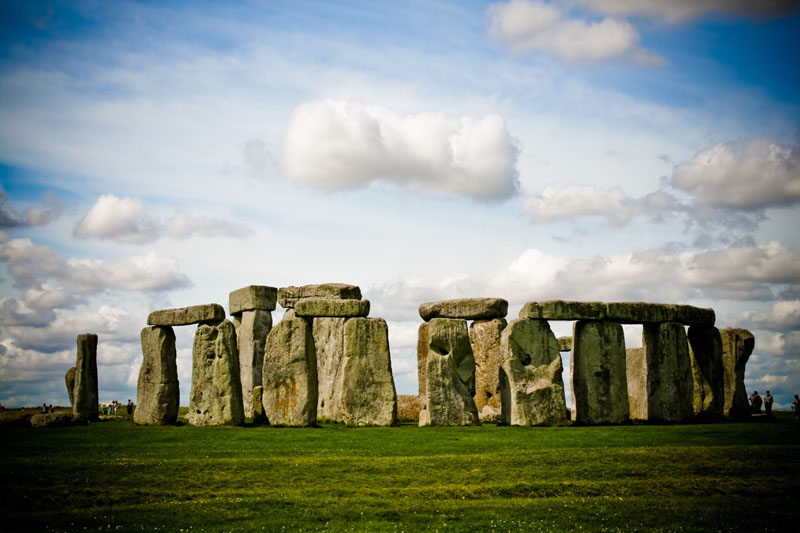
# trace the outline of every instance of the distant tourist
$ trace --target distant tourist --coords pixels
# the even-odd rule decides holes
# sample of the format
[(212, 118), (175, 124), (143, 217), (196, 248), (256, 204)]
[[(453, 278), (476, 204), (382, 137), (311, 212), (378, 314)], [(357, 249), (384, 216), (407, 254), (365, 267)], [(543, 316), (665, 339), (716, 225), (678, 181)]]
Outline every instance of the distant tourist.
[(132, 414), (133, 410), (133, 403), (131, 399), (129, 399), (127, 405), (127, 414), (130, 415)]
[(50, 413), (54, 413), (54, 407), (51, 403), (46, 410)]
[(763, 401), (760, 395), (755, 390), (749, 399), (751, 404), (751, 410), (753, 414), (760, 414)]
[(771, 417), (772, 415), (772, 406), (774, 401), (774, 397), (771, 394), (769, 390), (767, 390), (764, 399), (764, 404), (765, 412), (766, 416)]
[(41, 409), (41, 413), (47, 413), (48, 410), (46, 402), (45, 404), (44, 402)]
[(794, 399), (792, 405), (792, 409), (794, 410), (795, 416), (796, 419), (800, 420), (800, 399), (797, 394), (795, 396), (794, 394)]

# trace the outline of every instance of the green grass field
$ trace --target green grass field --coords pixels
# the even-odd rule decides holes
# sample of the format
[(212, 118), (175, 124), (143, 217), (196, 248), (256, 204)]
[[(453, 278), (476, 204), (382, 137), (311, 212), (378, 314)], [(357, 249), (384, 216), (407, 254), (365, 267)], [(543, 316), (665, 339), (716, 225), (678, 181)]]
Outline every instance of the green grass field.
[(470, 428), (418, 428), (409, 424), (395, 428), (349, 429), (334, 424), (312, 429), (256, 427), (227, 428), (165, 427), (136, 427), (128, 420), (93, 423), (88, 426), (44, 429), (0, 429), (3, 468), (0, 530), (179, 530), (494, 531), (796, 531), (800, 518), (800, 426), (789, 413), (780, 413), (776, 421), (704, 425), (525, 428), (486, 426)]

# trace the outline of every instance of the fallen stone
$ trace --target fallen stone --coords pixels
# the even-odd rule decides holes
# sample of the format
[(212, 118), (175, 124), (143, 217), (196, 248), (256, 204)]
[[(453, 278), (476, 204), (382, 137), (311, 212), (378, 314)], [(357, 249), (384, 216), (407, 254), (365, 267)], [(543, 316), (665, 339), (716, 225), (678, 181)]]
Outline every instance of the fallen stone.
[(244, 415), (246, 419), (254, 417), (253, 404), (253, 390), (255, 386), (261, 385), (262, 375), (262, 368), (266, 338), (272, 327), (272, 318), (270, 310), (252, 309), (234, 315), (232, 321), (236, 329), (237, 345), (239, 356), (241, 387), (242, 392)]
[(500, 298), (466, 298), (424, 303), (419, 308), (419, 313), (423, 320), (428, 321), (434, 318), (447, 318), (473, 320), (484, 320), (506, 317), (508, 308), (508, 302)]
[(305, 298), (296, 301), (294, 305), (295, 316), (303, 317), (365, 317), (369, 314), (370, 304), (368, 300), (357, 300), (353, 299), (341, 300), (337, 300), (321, 298)]
[(63, 427), (70, 426), (75, 424), (72, 413), (66, 412), (56, 412), (52, 413), (42, 413), (33, 415), (30, 419), (30, 426), (34, 428), (59, 427)]
[(546, 320), (520, 319), (510, 322), (502, 334), (501, 343), (503, 354), (500, 378), (501, 385), (502, 419), (503, 423), (518, 426), (549, 425), (565, 422), (567, 412), (562, 374), (563, 367), (556, 339)]
[(164, 326), (176, 326), (207, 323), (215, 323), (225, 319), (226, 316), (224, 308), (218, 304), (206, 304), (181, 308), (169, 309), (155, 311), (150, 313), (147, 320), (147, 325)]
[(75, 377), (76, 367), (72, 367), (67, 370), (65, 377), (65, 385), (67, 390), (70, 403), (70, 407), (74, 405), (74, 391)]
[(97, 349), (98, 337), (94, 334), (82, 334), (77, 336), (77, 355), (74, 390), (73, 415), (85, 417), (90, 420), (96, 420), (99, 414), (97, 367)]
[(397, 410), (396, 391), (392, 373), (387, 324), (382, 318), (350, 318), (344, 324), (344, 358), (342, 364), (338, 389), (341, 391), (341, 419), (347, 426), (390, 426), (396, 424)]
[(310, 320), (299, 317), (289, 319), (285, 317), (272, 329), (267, 337), (262, 382), (262, 401), (265, 412), (272, 425), (283, 426), (312, 426), (316, 424), (317, 418), (318, 385), (317, 380), (315, 348)]
[(179, 405), (179, 386), (177, 372), (175, 335), (172, 327), (166, 326), (144, 327), (141, 333), (142, 359), (137, 386), (137, 402), (134, 414), (134, 423), (140, 425), (153, 425), (174, 424), (177, 420)]
[(689, 350), (693, 381), (693, 401), (694, 413), (699, 419), (708, 421), (722, 417), (724, 408), (724, 380), (722, 356), (722, 339), (719, 330), (712, 326), (704, 326), (692, 325), (688, 331)]
[(423, 322), (419, 327), (418, 331), (417, 354), (418, 386), (418, 395), (424, 403), (424, 399), (426, 395), (427, 369), (427, 360), (429, 348), (429, 334), (428, 336), (429, 326), (428, 322)]
[(626, 372), (626, 353), (624, 336), (622, 327), (619, 323), (606, 321), (582, 321), (575, 322), (573, 329), (571, 362), (572, 396), (575, 409), (574, 421), (580, 424), (619, 424), (629, 420), (629, 405)]
[[(628, 391), (632, 419), (666, 422), (680, 422), (693, 417), (693, 384), (688, 342), (683, 324), (672, 322), (666, 323), (645, 323), (643, 327), (643, 354), (627, 352), (634, 356), (641, 355), (641, 361), (631, 361), (627, 362), (628, 378)], [(634, 400), (630, 399), (631, 394), (639, 395)]]
[(257, 285), (251, 285), (232, 291), (229, 295), (229, 311), (232, 316), (247, 311), (259, 309), (258, 310), (272, 311), (276, 308), (277, 296), (277, 289), (273, 287)]
[(254, 424), (268, 424), (269, 422), (263, 407), (262, 399), (263, 387), (259, 385), (254, 387), (252, 391), (252, 399), (253, 413), (252, 420)]
[(468, 330), (476, 368), (475, 375), (475, 392), (474, 399), (479, 415), (479, 419), (483, 422), (498, 422), (501, 408), (499, 373), (502, 359), (501, 335), (507, 324), (505, 319), (500, 318), (491, 320), (475, 320)]
[(715, 321), (715, 314), (713, 309), (706, 309), (683, 305), (660, 304), (637, 302), (619, 302), (606, 304), (607, 309), (606, 313), (607, 319), (625, 324), (640, 324), (674, 322), (689, 325), (706, 325), (713, 326)]
[(428, 351), (426, 367), (426, 393), (425, 405), (420, 413), (419, 426), (451, 426), (474, 425), (479, 424), (478, 412), (473, 399), (475, 392), (475, 363), (469, 339), (466, 320), (458, 319), (434, 318), (428, 324)]
[(214, 324), (200, 324), (195, 334), (193, 348), (192, 383), (189, 400), (189, 423), (198, 426), (240, 425), (244, 422), (244, 416), (237, 343), (234, 325), (228, 319)]
[(724, 392), (723, 415), (735, 419), (741, 419), (749, 417), (751, 413), (748, 397), (744, 382), (745, 368), (755, 344), (754, 336), (749, 330), (737, 328), (725, 328), (720, 331), (722, 343), (723, 381)]
[(318, 389), (317, 420), (342, 422), (341, 403), (340, 375), (344, 357), (344, 332), (345, 318), (327, 317), (313, 318), (312, 328), (316, 358)]
[(283, 308), (293, 308), (296, 302), (301, 299), (308, 298), (349, 299), (360, 300), (362, 297), (360, 287), (341, 283), (327, 283), (325, 284), (307, 285), (298, 287), (294, 286), (283, 287), (278, 290), (278, 301)]
[(420, 410), (423, 408), (423, 398), (418, 395), (397, 395), (397, 418), (398, 422), (418, 422)]
[(552, 300), (554, 301), (534, 302), (528, 302), (522, 308), (519, 314), (520, 319), (569, 320), (579, 320), (583, 319), (600, 320), (605, 319), (606, 309), (605, 303), (599, 302), (582, 302), (574, 301)]

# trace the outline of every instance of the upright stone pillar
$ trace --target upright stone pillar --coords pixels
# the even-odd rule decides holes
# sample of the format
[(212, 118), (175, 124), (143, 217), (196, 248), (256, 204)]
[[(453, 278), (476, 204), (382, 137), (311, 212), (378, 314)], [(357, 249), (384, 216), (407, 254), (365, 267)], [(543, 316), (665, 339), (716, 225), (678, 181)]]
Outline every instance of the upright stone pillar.
[(199, 426), (222, 425), (241, 425), (244, 421), (244, 417), (237, 343), (234, 325), (228, 319), (217, 323), (206, 323), (198, 325), (193, 344), (193, 367), (188, 419), (190, 424)]
[(65, 384), (68, 394), (70, 405), (71, 408), (74, 404), (74, 391), (75, 379), (76, 367), (72, 367), (67, 370), (65, 377)]
[(73, 415), (93, 420), (99, 418), (98, 381), (97, 372), (97, 351), (98, 337), (94, 334), (82, 334), (77, 336), (77, 355), (74, 390)]
[(142, 358), (137, 387), (137, 402), (134, 414), (134, 423), (141, 425), (153, 425), (174, 424), (177, 420), (179, 405), (179, 388), (176, 359), (177, 358), (174, 329), (169, 326), (144, 327), (141, 333)]
[(501, 335), (507, 324), (505, 319), (500, 318), (488, 320), (474, 320), (469, 329), (471, 345), (476, 364), (475, 393), (474, 400), (482, 422), (496, 422), (500, 420), (501, 409), (500, 386), (500, 368), (502, 360)]
[(341, 377), (338, 384), (341, 418), (349, 426), (390, 426), (396, 423), (397, 415), (397, 400), (395, 386), (392, 374), (388, 335), (388, 327), (385, 321), (379, 318), (349, 318), (344, 324), (344, 358), (341, 365)]
[(237, 340), (237, 346), (239, 353), (240, 374), (244, 414), (246, 418), (255, 418), (253, 398), (254, 387), (260, 386), (262, 382), (262, 368), (266, 338), (272, 327), (272, 318), (271, 311), (275, 309), (277, 298), (277, 289), (273, 287), (254, 285), (250, 285), (229, 293), (229, 310), (236, 330)]
[(712, 326), (694, 325), (689, 327), (688, 333), (689, 349), (693, 380), (693, 403), (695, 415), (702, 420), (713, 420), (723, 416), (724, 402), (724, 382), (722, 356), (722, 338), (718, 329)]
[(424, 399), (426, 395), (427, 369), (427, 359), (429, 348), (429, 340), (428, 336), (429, 324), (428, 322), (423, 322), (418, 329), (417, 356), (418, 384), (418, 394), (424, 404)]
[(316, 424), (317, 417), (318, 388), (315, 350), (311, 325), (311, 321), (297, 316), (292, 316), (288, 314), (272, 329), (267, 337), (263, 369), (262, 388), (262, 402), (266, 416), (272, 425), (289, 426), (312, 426)]
[(728, 417), (736, 419), (749, 417), (751, 412), (744, 381), (746, 363), (753, 351), (755, 342), (752, 333), (745, 329), (733, 328), (726, 328), (721, 330), (724, 386), (724, 399), (723, 414)]
[(426, 405), (420, 413), (419, 426), (435, 425), (448, 426), (473, 425), (479, 424), (478, 412), (473, 399), (475, 392), (475, 364), (468, 333), (466, 319), (433, 318), (428, 324), (428, 350), (426, 366)]
[(316, 357), (318, 389), (317, 418), (326, 420), (339, 422), (343, 421), (341, 406), (341, 373), (344, 356), (344, 339), (345, 317), (314, 317), (312, 324), (312, 330)]
[(581, 320), (574, 323), (571, 364), (572, 394), (575, 411), (575, 422), (585, 424), (617, 424), (625, 422), (629, 417), (629, 408), (626, 373), (626, 356), (624, 336), (622, 327), (618, 322), (605, 321)]
[(627, 352), (632, 355), (641, 355), (641, 362), (628, 361), (628, 370), (633, 372), (628, 375), (629, 395), (639, 395), (630, 403), (639, 407), (635, 410), (631, 407), (631, 416), (644, 420), (671, 422), (679, 422), (690, 418), (694, 415), (693, 400), (693, 384), (688, 342), (683, 324), (674, 322), (648, 323), (643, 325), (643, 352)]
[(521, 319), (510, 322), (503, 332), (501, 340), (503, 360), (500, 378), (503, 423), (513, 425), (526, 426), (556, 424), (566, 420), (566, 405), (562, 374), (563, 369), (558, 342), (546, 320), (528, 319)]

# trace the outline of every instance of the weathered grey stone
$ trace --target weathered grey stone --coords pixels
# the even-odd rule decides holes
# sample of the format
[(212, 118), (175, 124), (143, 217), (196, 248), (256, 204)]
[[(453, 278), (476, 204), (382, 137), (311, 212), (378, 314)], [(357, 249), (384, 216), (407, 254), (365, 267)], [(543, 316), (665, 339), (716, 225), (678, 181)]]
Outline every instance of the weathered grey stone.
[(232, 316), (246, 311), (258, 309), (259, 310), (271, 311), (276, 308), (277, 296), (277, 289), (273, 287), (257, 285), (251, 285), (232, 291), (229, 295), (229, 311)]
[(341, 415), (343, 422), (349, 426), (390, 426), (396, 423), (397, 407), (395, 386), (392, 374), (387, 325), (382, 318), (350, 318), (344, 324), (344, 354), (338, 387), (341, 395)]
[(499, 377), (502, 358), (501, 336), (507, 324), (505, 319), (500, 318), (491, 320), (475, 320), (469, 328), (470, 340), (476, 366), (474, 399), (480, 420), (484, 422), (496, 422), (500, 421), (501, 407), (500, 388)]
[(75, 423), (72, 413), (66, 412), (55, 412), (53, 413), (41, 413), (33, 415), (30, 419), (30, 425), (34, 428), (59, 427), (74, 425)]
[(262, 400), (263, 387), (260, 385), (253, 387), (252, 393), (252, 399), (253, 413), (252, 417), (253, 423), (269, 423), (268, 419), (264, 410)]
[(629, 417), (629, 405), (626, 372), (626, 351), (622, 326), (617, 322), (581, 320), (573, 325), (573, 345), (570, 364), (572, 384), (572, 395), (575, 414), (574, 421), (581, 424), (618, 424), (627, 421)]
[(280, 288), (278, 292), (278, 301), (283, 308), (293, 308), (297, 301), (304, 298), (352, 299), (360, 300), (362, 296), (359, 286), (350, 285), (341, 283), (326, 283), (324, 284), (307, 285), (298, 287), (291, 286)]
[(694, 412), (699, 419), (709, 420), (723, 417), (724, 401), (724, 381), (722, 357), (722, 340), (719, 330), (712, 326), (706, 326), (692, 325), (688, 331), (689, 350), (694, 384), (693, 388), (694, 394), (693, 398)]
[(141, 332), (142, 362), (139, 374), (137, 388), (137, 402), (134, 414), (134, 423), (144, 425), (174, 424), (177, 420), (179, 405), (179, 386), (177, 374), (175, 335), (172, 327), (166, 326), (145, 327)]
[(357, 300), (353, 299), (339, 300), (320, 298), (303, 298), (295, 302), (294, 309), (296, 316), (305, 317), (365, 317), (369, 314), (370, 304), (368, 300)]
[(448, 426), (473, 425), (479, 424), (478, 412), (473, 399), (475, 392), (475, 362), (470, 344), (466, 321), (462, 319), (433, 318), (428, 324), (428, 351), (426, 367), (426, 386), (425, 405), (420, 413), (419, 426), (431, 425)]
[(398, 422), (418, 422), (419, 418), (419, 414), (424, 404), (423, 398), (418, 395), (397, 395), (397, 418)]
[(94, 334), (82, 334), (77, 336), (77, 355), (74, 390), (73, 415), (84, 417), (90, 420), (97, 420), (99, 413), (97, 366), (97, 349), (98, 337)]
[(240, 366), (234, 325), (228, 319), (214, 324), (200, 324), (195, 334), (193, 348), (192, 384), (189, 401), (189, 424), (201, 426), (222, 425), (241, 425), (244, 421), (244, 414), (240, 375)]
[(745, 370), (746, 364), (754, 348), (755, 342), (754, 337), (749, 330), (737, 328), (725, 328), (720, 331), (722, 342), (722, 350), (724, 394), (723, 415), (736, 419), (750, 417), (750, 407), (744, 381)]
[(241, 386), (245, 419), (254, 417), (253, 404), (253, 388), (262, 384), (262, 368), (266, 338), (272, 327), (272, 318), (270, 310), (254, 309), (235, 314), (232, 320), (236, 330), (239, 357)]
[[(670, 422), (679, 422), (693, 417), (693, 384), (688, 342), (683, 324), (672, 322), (666, 323), (645, 323), (643, 327), (643, 354), (628, 352), (629, 356), (641, 355), (641, 361), (627, 361), (629, 399), (632, 418), (643, 420)], [(632, 401), (630, 395), (639, 395)]]
[(586, 319), (601, 320), (605, 318), (606, 308), (604, 303), (600, 302), (582, 302), (574, 301), (552, 300), (554, 301), (534, 302), (528, 302), (522, 308), (519, 314), (520, 319), (569, 320), (575, 320)]
[(164, 326), (177, 326), (195, 324), (218, 322), (226, 318), (226, 314), (224, 308), (218, 304), (206, 304), (181, 308), (158, 310), (150, 313), (147, 320), (147, 325)]
[(561, 337), (558, 337), (559, 350), (560, 352), (571, 351), (573, 346), (573, 338), (569, 336), (565, 336)]
[(567, 412), (562, 374), (563, 367), (556, 339), (546, 320), (520, 319), (510, 322), (503, 332), (501, 340), (503, 355), (500, 378), (503, 423), (513, 425), (525, 426), (555, 424), (566, 421)]
[(65, 377), (65, 383), (68, 394), (70, 406), (74, 406), (74, 389), (75, 379), (76, 367), (72, 367), (67, 370)]
[(344, 356), (344, 332), (345, 318), (327, 317), (313, 318), (312, 328), (316, 358), (318, 389), (317, 419), (342, 422), (341, 403), (340, 375)]
[(424, 404), (424, 400), (426, 393), (427, 371), (427, 360), (429, 348), (429, 340), (428, 336), (429, 326), (428, 322), (423, 322), (418, 329), (417, 356), (418, 378), (418, 394)]
[(506, 317), (508, 308), (508, 302), (500, 298), (466, 298), (424, 303), (419, 308), (419, 313), (423, 320), (428, 321), (434, 318), (447, 318), (473, 320), (483, 320)]
[(713, 326), (715, 321), (715, 314), (713, 310), (684, 305), (662, 304), (635, 302), (618, 302), (606, 304), (606, 319), (626, 324), (640, 324), (674, 322), (689, 325), (706, 325)]
[(315, 349), (311, 321), (300, 317), (288, 319), (284, 317), (267, 335), (262, 383), (263, 388), (262, 401), (265, 412), (272, 425), (285, 426), (312, 426), (316, 424), (317, 412), (318, 390)]

